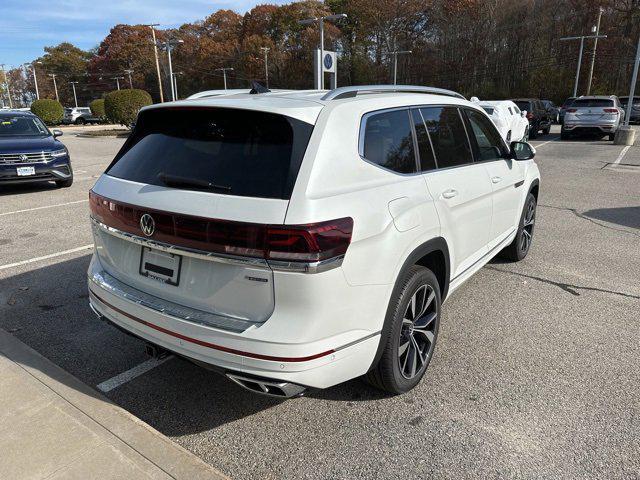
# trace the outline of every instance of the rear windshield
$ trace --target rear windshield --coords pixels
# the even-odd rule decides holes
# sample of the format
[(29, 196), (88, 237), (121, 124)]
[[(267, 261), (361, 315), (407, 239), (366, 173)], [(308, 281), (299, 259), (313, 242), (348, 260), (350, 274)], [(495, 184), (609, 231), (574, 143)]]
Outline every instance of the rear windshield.
[(205, 191), (229, 195), (266, 198), (289, 199), (313, 128), (310, 124), (282, 115), (256, 111), (222, 108), (202, 108), (180, 109), (163, 108), (149, 110), (141, 113), (134, 131), (105, 173), (111, 176), (147, 184)]
[(494, 112), (494, 108), (488, 107), (482, 107), (488, 115), (492, 115)]
[(531, 110), (530, 106), (530, 102), (526, 101), (515, 101), (517, 102), (513, 102), (521, 109), (519, 110), (525, 110), (529, 111)]
[[(622, 105), (624, 106), (628, 105), (629, 97), (619, 97), (619, 99)], [(635, 97), (634, 95), (633, 100), (633, 105), (636, 106), (640, 105), (640, 97)]]
[(571, 106), (576, 108), (599, 107), (613, 107), (614, 105), (613, 100), (603, 99), (577, 99), (573, 101)]

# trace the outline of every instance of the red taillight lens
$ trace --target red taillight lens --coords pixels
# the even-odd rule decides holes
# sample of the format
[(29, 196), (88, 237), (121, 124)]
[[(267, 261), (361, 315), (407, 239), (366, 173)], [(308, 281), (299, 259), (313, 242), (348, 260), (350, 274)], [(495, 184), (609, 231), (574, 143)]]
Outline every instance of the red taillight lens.
[(617, 108), (605, 108), (604, 111), (606, 113), (619, 114), (619, 112)]
[(275, 260), (296, 261), (320, 261), (339, 256), (345, 253), (350, 243), (353, 227), (353, 220), (348, 217), (335, 220), (312, 224), (296, 226), (271, 226), (267, 227), (266, 258)]
[(140, 226), (140, 217), (147, 212), (154, 218), (155, 229), (150, 239), (168, 244), (223, 254), (296, 262), (314, 262), (344, 255), (350, 243), (353, 227), (353, 221), (350, 217), (317, 223), (302, 225), (267, 225), (205, 218), (153, 210), (114, 201), (90, 192), (90, 208), (93, 217), (106, 225), (134, 235), (145, 237)]
[(573, 113), (577, 112), (577, 109), (573, 108), (569, 109), (568, 108), (566, 112), (569, 113)]

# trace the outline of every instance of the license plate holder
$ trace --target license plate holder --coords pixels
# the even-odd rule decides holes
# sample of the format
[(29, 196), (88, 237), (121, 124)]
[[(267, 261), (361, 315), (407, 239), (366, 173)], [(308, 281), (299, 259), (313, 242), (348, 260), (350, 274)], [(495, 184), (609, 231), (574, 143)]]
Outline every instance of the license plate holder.
[(26, 166), (28, 167), (18, 167), (16, 168), (16, 172), (18, 176), (26, 176), (35, 175), (35, 167), (31, 166)]
[(162, 283), (175, 286), (179, 285), (182, 256), (144, 246), (142, 246), (139, 271), (141, 275)]

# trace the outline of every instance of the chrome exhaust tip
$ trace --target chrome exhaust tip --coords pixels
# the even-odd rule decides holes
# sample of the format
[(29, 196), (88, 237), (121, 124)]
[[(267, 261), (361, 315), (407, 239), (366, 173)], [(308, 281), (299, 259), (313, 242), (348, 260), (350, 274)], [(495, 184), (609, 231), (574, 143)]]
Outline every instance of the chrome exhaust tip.
[(279, 381), (241, 375), (234, 373), (226, 373), (227, 378), (244, 388), (254, 393), (273, 397), (284, 398), (289, 398), (301, 396), (305, 391), (307, 387), (288, 382)]

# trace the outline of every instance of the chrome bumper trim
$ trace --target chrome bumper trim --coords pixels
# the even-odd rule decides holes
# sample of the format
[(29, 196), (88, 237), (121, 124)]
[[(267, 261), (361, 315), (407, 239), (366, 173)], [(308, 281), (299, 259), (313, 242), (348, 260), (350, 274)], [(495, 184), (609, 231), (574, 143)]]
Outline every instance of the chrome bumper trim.
[(344, 259), (344, 255), (317, 262), (294, 262), (274, 260), (267, 260), (260, 258), (245, 257), (205, 251), (181, 246), (177, 246), (138, 236), (106, 225), (94, 218), (90, 217), (93, 227), (108, 234), (140, 245), (171, 253), (223, 263), (283, 272), (302, 273), (311, 274), (324, 272), (341, 266)]
[(121, 299), (152, 310), (158, 313), (170, 316), (183, 321), (235, 333), (241, 333), (253, 326), (259, 326), (263, 322), (256, 322), (245, 319), (207, 312), (184, 306), (144, 293), (121, 282), (104, 271), (93, 272), (88, 277), (89, 281), (98, 287)]

